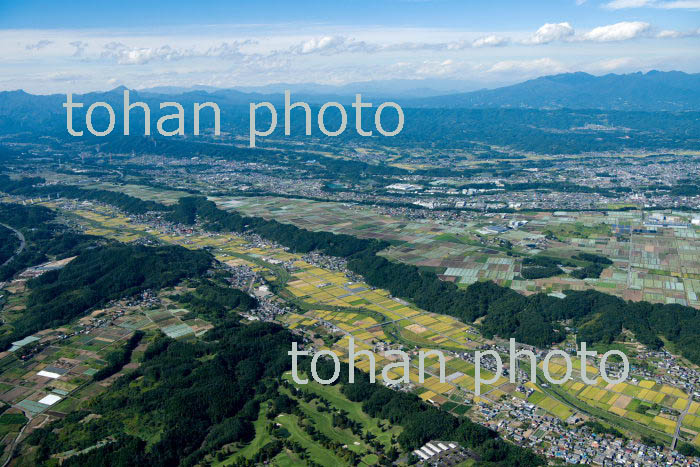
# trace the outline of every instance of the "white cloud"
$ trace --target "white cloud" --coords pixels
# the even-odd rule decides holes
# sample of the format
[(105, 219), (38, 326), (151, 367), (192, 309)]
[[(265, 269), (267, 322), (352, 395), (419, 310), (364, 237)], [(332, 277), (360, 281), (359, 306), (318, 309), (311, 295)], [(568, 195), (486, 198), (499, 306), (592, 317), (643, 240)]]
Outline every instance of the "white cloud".
[(220, 44), (209, 48), (203, 55), (209, 57), (217, 57), (226, 59), (241, 58), (247, 55), (240, 48), (244, 46), (257, 44), (257, 42), (252, 40), (236, 40), (229, 42), (223, 42)]
[(454, 73), (456, 65), (453, 60), (449, 59), (441, 62), (433, 62), (427, 61), (425, 62), (415, 70), (416, 74), (422, 76), (446, 76), (451, 75)]
[(699, 29), (688, 31), (663, 30), (656, 34), (656, 37), (664, 39), (671, 38), (669, 39), (677, 38), (696, 37), (700, 37), (700, 27)]
[[(519, 43), (526, 45), (541, 45), (559, 41), (568, 42), (580, 41), (599, 42), (607, 42), (631, 40), (640, 37), (652, 37), (652, 27), (649, 23), (636, 21), (626, 21), (597, 27), (587, 32), (577, 34), (569, 22), (555, 23), (548, 23), (539, 28), (533, 35)], [(663, 38), (689, 37), (697, 35), (697, 31), (683, 32), (669, 30), (658, 33), (654, 37)], [(614, 0), (620, 3), (640, 3), (646, 2), (650, 0)]]
[(597, 27), (583, 35), (582, 38), (590, 41), (601, 42), (620, 41), (633, 39), (645, 35), (650, 31), (651, 27), (649, 23), (641, 22), (620, 22), (610, 25)]
[(348, 53), (364, 53), (369, 54), (385, 52), (428, 51), (457, 51), (472, 48), (505, 46), (510, 42), (509, 38), (496, 35), (489, 35), (472, 40), (463, 40), (447, 42), (406, 42), (390, 43), (368, 42), (340, 36), (323, 36), (306, 40), (291, 46), (285, 50), (274, 51), (273, 54), (281, 54), (290, 53), (294, 55), (309, 55), (313, 54), (324, 55), (332, 55)]
[(73, 52), (72, 56), (76, 57), (80, 57), (83, 56), (84, 52), (88, 45), (86, 42), (80, 41), (74, 41), (69, 43), (69, 45), (75, 48), (74, 52)]
[(388, 67), (384, 72), (390, 74), (383, 76), (411, 76), (423, 78), (432, 77), (445, 77), (462, 76), (466, 72), (464, 63), (458, 63), (451, 59), (441, 61), (431, 60), (426, 60), (418, 62), (397, 62)]
[(507, 38), (502, 36), (493, 35), (489, 35), (484, 37), (479, 38), (473, 41), (471, 45), (476, 48), (483, 47), (495, 47), (507, 45), (511, 41)]
[(303, 54), (332, 51), (336, 50), (345, 43), (345, 38), (341, 37), (326, 36), (321, 38), (308, 40), (303, 42), (293, 49), (298, 53)]
[(653, 4), (652, 0), (614, 0), (604, 5), (603, 4), (604, 8), (614, 10), (632, 8), (638, 8), (650, 6)]
[(301, 55), (312, 54), (330, 55), (340, 53), (355, 53), (359, 52), (370, 53), (375, 52), (382, 47), (375, 44), (370, 44), (363, 41), (358, 41), (354, 39), (349, 39), (342, 36), (324, 36), (317, 38), (313, 38), (302, 42), (291, 47), (290, 52)]
[(111, 42), (105, 45), (100, 57), (104, 59), (113, 59), (119, 64), (136, 65), (140, 65), (155, 61), (174, 61), (179, 60), (196, 55), (193, 51), (178, 49), (165, 45), (158, 47), (148, 47), (140, 48), (130, 47), (120, 42)]
[(667, 9), (681, 9), (700, 10), (700, 1), (696, 0), (678, 0), (676, 1), (660, 2), (656, 4), (656, 8)]
[[(242, 46), (257, 44), (252, 40), (239, 40), (228, 42), (223, 42), (217, 45), (209, 47), (206, 51), (196, 50), (192, 48), (179, 48), (168, 45), (164, 45), (156, 47), (131, 47), (119, 42), (111, 42), (104, 45), (100, 58), (113, 60), (122, 65), (141, 65), (153, 62), (166, 62), (205, 57), (230, 60), (234, 59), (239, 61), (248, 60), (252, 61), (259, 58), (260, 54), (251, 54), (241, 51)], [(81, 43), (70, 43), (76, 47), (76, 54), (81, 54), (87, 44)]]
[(406, 42), (391, 44), (364, 44), (368, 47), (367, 52), (409, 51), (424, 50), (462, 50), (470, 47), (470, 43), (466, 41), (458, 41), (449, 43), (439, 42)]
[(561, 73), (567, 71), (567, 68), (560, 62), (547, 57), (533, 60), (515, 60), (501, 61), (494, 64), (486, 71), (489, 73), (511, 73), (515, 72), (529, 74), (533, 74), (543, 75), (555, 73)]
[(455, 41), (447, 43), (448, 44), (443, 43), (435, 44), (436, 48), (434, 49), (437, 50), (444, 48), (448, 50), (462, 50), (470, 48), (474, 46), (472, 42), (465, 40), (461, 40), (459, 41)]
[(272, 54), (281, 54), (290, 53), (294, 55), (309, 55), (313, 54), (324, 55), (332, 55), (348, 53), (360, 53), (371, 54), (381, 52), (393, 52), (427, 50), (462, 50), (471, 47), (472, 43), (467, 41), (439, 42), (410, 42), (388, 43), (368, 42), (340, 36), (322, 36), (315, 38), (309, 39), (293, 45), (286, 50), (281, 50), (273, 51)]
[(64, 72), (51, 72), (46, 74), (45, 77), (50, 80), (58, 82), (77, 82), (85, 76), (71, 72), (67, 72), (63, 71)]
[(631, 8), (642, 8), (646, 7), (653, 8), (670, 10), (677, 9), (700, 10), (700, 0), (669, 0), (665, 1), (653, 0), (613, 0), (603, 5), (604, 8), (612, 10), (626, 9)]
[(41, 40), (37, 42), (32, 44), (27, 44), (25, 47), (26, 50), (40, 50), (46, 47), (51, 44), (53, 44), (53, 41), (49, 40)]
[(560, 23), (546, 23), (541, 27), (530, 37), (522, 42), (525, 44), (531, 44), (536, 45), (543, 44), (547, 44), (555, 41), (564, 40), (572, 37), (575, 32), (573, 27), (567, 22)]
[(628, 68), (635, 63), (634, 59), (630, 57), (621, 57), (619, 58), (609, 59), (593, 63), (587, 66), (587, 70), (597, 72), (610, 72), (618, 70), (625, 68)]

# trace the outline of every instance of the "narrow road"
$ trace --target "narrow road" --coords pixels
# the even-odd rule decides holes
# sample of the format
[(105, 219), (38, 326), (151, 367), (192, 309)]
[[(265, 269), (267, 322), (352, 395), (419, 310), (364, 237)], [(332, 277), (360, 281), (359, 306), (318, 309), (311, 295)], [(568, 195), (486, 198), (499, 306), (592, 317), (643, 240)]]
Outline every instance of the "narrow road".
[[(632, 284), (632, 270), (633, 248), (633, 238), (632, 227), (630, 230), (630, 237), (628, 247), (629, 252), (628, 259), (627, 282), (627, 288), (629, 289)], [(642, 213), (642, 225), (643, 223), (643, 211)]]
[(683, 419), (688, 413), (691, 406), (693, 400), (691, 395), (691, 397), (689, 397), (687, 405), (684, 411), (679, 415), (675, 431), (673, 440), (671, 446), (672, 449), (676, 450), (678, 440), (680, 435), (680, 431)]
[(31, 422), (32, 420), (31, 413), (23, 409), (22, 410), (23, 412), (28, 419), (27, 423), (22, 427), (15, 439), (13, 439), (9, 447), (8, 452), (8, 456), (4, 463), (3, 463), (2, 467), (7, 467), (14, 457), (14, 451), (16, 447), (18, 442), (22, 436), (24, 432)]
[(25, 238), (21, 232), (8, 225), (0, 223), (4, 227), (14, 232), (21, 242), (19, 247), (13, 256), (4, 262), (0, 267), (4, 266), (10, 262), (18, 255), (23, 251), (26, 245)]

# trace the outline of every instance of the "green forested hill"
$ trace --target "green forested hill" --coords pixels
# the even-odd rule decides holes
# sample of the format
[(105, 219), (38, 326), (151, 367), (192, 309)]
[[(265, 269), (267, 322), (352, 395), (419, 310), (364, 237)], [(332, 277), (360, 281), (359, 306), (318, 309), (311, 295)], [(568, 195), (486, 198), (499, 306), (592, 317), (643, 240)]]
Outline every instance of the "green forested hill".
[[(34, 431), (27, 441), (29, 445), (38, 447), (36, 462), (42, 465), (53, 454), (75, 449), (82, 450), (106, 439), (113, 440), (102, 447), (68, 459), (64, 465), (87, 466), (147, 465), (157, 466), (194, 465), (205, 455), (231, 442), (251, 440), (255, 433), (251, 421), (257, 418), (260, 402), (277, 394), (275, 381), (290, 364), (286, 351), (291, 347), (291, 334), (278, 325), (266, 323), (239, 324), (234, 318), (206, 334), (206, 341), (180, 342), (161, 336), (146, 351), (143, 364), (136, 370), (122, 377), (84, 410), (74, 412), (64, 419)], [(134, 437), (132, 428), (137, 419), (140, 426), (140, 437)], [(101, 416), (81, 423), (90, 412)]]
[(7, 347), (9, 343), (43, 329), (62, 325), (81, 315), (90, 309), (113, 299), (131, 295), (147, 289), (156, 289), (174, 285), (186, 277), (194, 277), (202, 274), (211, 266), (212, 256), (203, 250), (191, 250), (176, 246), (150, 247), (131, 245), (105, 245), (78, 252), (78, 257), (62, 269), (48, 272), (29, 282), (30, 293), (27, 302), (27, 308), (17, 320), (12, 323), (12, 331), (0, 337), (0, 346)]

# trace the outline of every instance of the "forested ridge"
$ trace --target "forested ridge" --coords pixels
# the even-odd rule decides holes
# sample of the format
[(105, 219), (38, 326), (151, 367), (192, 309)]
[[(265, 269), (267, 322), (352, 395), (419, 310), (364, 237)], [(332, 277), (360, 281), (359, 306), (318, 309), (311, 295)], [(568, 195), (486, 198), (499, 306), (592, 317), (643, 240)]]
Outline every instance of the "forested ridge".
[(43, 178), (37, 177), (14, 180), (5, 175), (0, 175), (0, 191), (13, 195), (33, 197), (41, 197), (45, 196), (54, 198), (59, 197), (81, 200), (90, 200), (110, 204), (133, 214), (141, 214), (150, 211), (170, 210), (167, 206), (151, 201), (147, 201), (115, 191), (81, 188), (71, 185), (56, 184), (52, 185), (42, 185), (46, 182)]
[(178, 295), (172, 295), (168, 298), (182, 303), (193, 315), (200, 315), (207, 319), (214, 321), (224, 318), (230, 310), (245, 311), (253, 309), (257, 306), (257, 299), (238, 289), (223, 287), (219, 286), (212, 282), (207, 280), (202, 280), (195, 290)]
[(144, 336), (145, 332), (137, 330), (131, 336), (126, 343), (116, 350), (113, 351), (106, 356), (107, 365), (99, 370), (93, 376), (94, 381), (99, 381), (107, 378), (121, 371), (125, 365), (129, 363), (131, 359), (133, 351), (138, 345)]
[[(107, 242), (100, 238), (71, 232), (63, 225), (54, 222), (56, 215), (54, 211), (41, 206), (27, 206), (10, 203), (0, 203), (0, 222), (9, 225), (22, 233), (26, 242), (24, 250), (5, 265), (0, 268), (0, 281), (7, 281), (17, 273), (27, 268), (48, 261), (50, 257), (57, 259), (61, 259), (73, 256), (83, 249)], [(13, 247), (19, 245), (12, 242)]]
[[(651, 304), (647, 302), (627, 302), (619, 298), (596, 291), (568, 292), (566, 298), (560, 299), (541, 294), (526, 297), (508, 288), (499, 286), (492, 282), (477, 282), (462, 290), (454, 284), (440, 280), (436, 274), (402, 263), (393, 262), (375, 254), (389, 245), (385, 242), (323, 232), (313, 232), (276, 221), (242, 216), (236, 212), (223, 211), (202, 197), (183, 197), (170, 215), (171, 220), (191, 224), (198, 215), (212, 230), (252, 231), (299, 252), (318, 250), (326, 254), (348, 258), (348, 268), (363, 276), (368, 284), (388, 290), (395, 296), (413, 301), (417, 306), (431, 312), (451, 315), (470, 323), (485, 315), (481, 329), (488, 336), (512, 337), (521, 342), (546, 348), (566, 337), (557, 322), (571, 319), (581, 341), (610, 343), (620, 334), (623, 328), (632, 330), (639, 341), (652, 348), (660, 348), (663, 344), (660, 335), (677, 345), (682, 354), (695, 363), (700, 363), (700, 313), (695, 308), (679, 305)], [(599, 256), (581, 254), (577, 259), (596, 265), (609, 261)]]
[(177, 284), (182, 279), (203, 274), (211, 265), (213, 258), (208, 252), (201, 250), (191, 250), (178, 246), (150, 247), (135, 245), (110, 244), (80, 251), (77, 257), (62, 269), (49, 271), (27, 283), (30, 290), (27, 300), (26, 309), (18, 319), (12, 322), (12, 331), (0, 337), (0, 347), (5, 348), (13, 341), (20, 339), (43, 329), (60, 326), (83, 314), (93, 307), (104, 304), (110, 300), (132, 295), (147, 289), (156, 289)]

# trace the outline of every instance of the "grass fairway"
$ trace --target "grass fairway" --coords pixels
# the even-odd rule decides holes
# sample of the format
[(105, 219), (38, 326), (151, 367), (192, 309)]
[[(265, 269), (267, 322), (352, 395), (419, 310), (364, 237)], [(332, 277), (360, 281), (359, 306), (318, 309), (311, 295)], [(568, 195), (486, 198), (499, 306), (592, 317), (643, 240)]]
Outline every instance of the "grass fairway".
[(254, 455), (264, 446), (272, 440), (272, 438), (270, 434), (266, 432), (265, 427), (268, 422), (266, 417), (267, 409), (267, 403), (261, 405), (260, 412), (258, 418), (254, 423), (254, 427), (256, 435), (252, 441), (230, 457), (221, 462), (217, 462), (213, 465), (219, 466), (232, 464), (237, 458), (241, 457), (249, 459)]
[[(350, 418), (362, 423), (365, 429), (370, 431), (376, 436), (378, 440), (388, 448), (391, 444), (391, 439), (394, 435), (398, 436), (402, 430), (400, 426), (393, 426), (386, 420), (381, 421), (384, 426), (391, 426), (390, 430), (382, 431), (377, 425), (379, 419), (373, 418), (363, 412), (361, 407), (361, 403), (348, 400), (340, 391), (338, 387), (330, 385), (320, 385), (314, 381), (310, 380), (308, 384), (301, 386), (305, 390), (310, 391), (323, 397), (329, 401), (333, 407), (347, 411)], [(283, 377), (292, 383), (291, 374), (287, 373)], [(352, 443), (348, 443), (349, 448)], [(331, 437), (329, 433), (325, 433)]]
[[(275, 439), (273, 435), (267, 432), (266, 428), (269, 423), (278, 423), (289, 432), (289, 439), (298, 443), (306, 449), (312, 460), (322, 465), (348, 465), (332, 451), (323, 447), (304, 431), (303, 424), (310, 423), (318, 430), (332, 440), (347, 445), (348, 449), (360, 454), (362, 460), (359, 465), (376, 465), (378, 457), (370, 446), (358, 436), (354, 435), (351, 430), (333, 426), (331, 413), (317, 410), (319, 403), (318, 398), (306, 403), (301, 397), (296, 401), (307, 420), (301, 424), (297, 415), (281, 414), (273, 420), (267, 419), (268, 403), (262, 403), (258, 418), (254, 423), (256, 436), (252, 441), (231, 454), (223, 461), (214, 461), (213, 465), (221, 466), (230, 465), (240, 458), (250, 459), (266, 445)], [(389, 448), (392, 437), (400, 435), (401, 427), (393, 426), (387, 421), (373, 418), (362, 412), (360, 403), (350, 401), (341, 394), (338, 387), (322, 385), (312, 381), (300, 387), (311, 392), (329, 401), (334, 408), (347, 411), (349, 418), (362, 423), (364, 432), (368, 431), (374, 434), (377, 440)], [(271, 461), (271, 465), (280, 466), (296, 466), (306, 464), (297, 454), (285, 449)], [(287, 373), (284, 378), (292, 383), (291, 374)], [(288, 390), (280, 388), (280, 392), (290, 395)], [(390, 428), (383, 432), (379, 424)], [(222, 451), (227, 452), (232, 450), (230, 445)]]
[(342, 444), (347, 444), (349, 449), (358, 453), (364, 453), (371, 449), (348, 429), (341, 429), (332, 425), (332, 420), (331, 415), (327, 412), (320, 412), (316, 410), (317, 402), (306, 403), (299, 400), (299, 405), (306, 416), (313, 421), (313, 426), (322, 432), (331, 439)]
[(282, 414), (275, 419), (275, 422), (279, 423), (289, 431), (291, 440), (299, 442), (303, 447), (307, 449), (312, 459), (323, 465), (348, 465), (343, 460), (335, 456), (331, 451), (327, 450), (314, 441), (299, 425), (298, 417), (287, 414)]
[[(213, 464), (219, 466), (231, 465), (239, 458), (251, 459), (261, 448), (273, 440), (272, 435), (266, 431), (266, 425), (273, 422), (282, 425), (290, 434), (290, 439), (299, 443), (307, 449), (313, 460), (324, 465), (347, 465), (342, 460), (338, 458), (330, 451), (325, 449), (313, 441), (309, 435), (305, 433), (299, 425), (297, 416), (283, 414), (272, 420), (268, 420), (266, 416), (267, 410), (267, 402), (261, 406), (261, 410), (258, 418), (254, 423), (256, 436), (252, 441), (223, 461)], [(305, 464), (296, 454), (285, 450), (275, 457), (273, 465), (290, 466)], [(316, 427), (324, 431), (321, 427)]]

